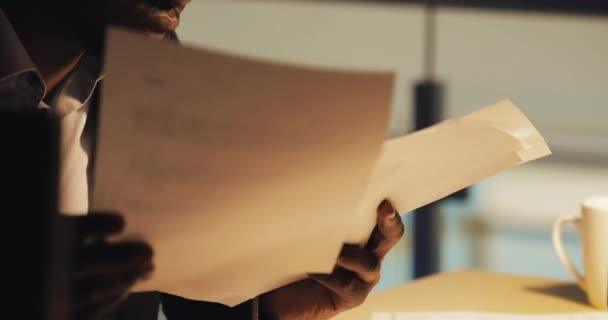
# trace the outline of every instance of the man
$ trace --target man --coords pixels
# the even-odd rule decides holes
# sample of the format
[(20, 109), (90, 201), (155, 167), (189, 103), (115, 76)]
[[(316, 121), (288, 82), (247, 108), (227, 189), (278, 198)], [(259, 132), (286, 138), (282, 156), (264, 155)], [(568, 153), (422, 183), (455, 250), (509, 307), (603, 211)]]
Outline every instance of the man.
[[(156, 39), (172, 41), (180, 15), (190, 0), (3, 0), (0, 16), (0, 108), (28, 108), (35, 112), (41, 109), (56, 113), (61, 119), (60, 211), (63, 218), (77, 230), (78, 236), (73, 246), (75, 261), (70, 278), (71, 298), (65, 304), (70, 319), (101, 319), (106, 316), (140, 318), (147, 313), (155, 318), (159, 302), (169, 320), (207, 318), (213, 316), (218, 319), (250, 319), (251, 312), (259, 310), (261, 319), (328, 319), (339, 313), (362, 303), (378, 280), (381, 260), (403, 235), (403, 225), (399, 216), (386, 200), (378, 208), (378, 224), (365, 248), (344, 245), (334, 272), (328, 275), (310, 275), (309, 278), (263, 294), (257, 299), (232, 308), (213, 303), (194, 301), (163, 293), (143, 295), (133, 294), (124, 302), (132, 286), (138, 281), (144, 281), (153, 271), (153, 250), (144, 242), (122, 242), (109, 244), (104, 239), (123, 230), (120, 215), (108, 213), (88, 213), (88, 195), (92, 184), (90, 170), (93, 165), (95, 114), (99, 86), (103, 80), (101, 72), (101, 56), (105, 27), (109, 24), (121, 25), (146, 34)], [(140, 307), (135, 315), (129, 313), (130, 306)]]

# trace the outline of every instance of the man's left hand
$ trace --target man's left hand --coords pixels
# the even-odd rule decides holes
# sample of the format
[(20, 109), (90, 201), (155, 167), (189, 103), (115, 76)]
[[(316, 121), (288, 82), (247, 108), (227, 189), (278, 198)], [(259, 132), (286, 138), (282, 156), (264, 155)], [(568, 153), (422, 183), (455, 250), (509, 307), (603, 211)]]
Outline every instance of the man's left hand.
[(262, 313), (273, 319), (287, 320), (328, 319), (342, 312), (355, 307), (363, 303), (372, 289), (379, 282), (382, 259), (401, 238), (404, 232), (404, 226), (399, 215), (389, 202), (385, 200), (379, 206), (377, 212), (377, 224), (368, 242), (365, 247), (350, 245), (344, 245), (333, 273), (328, 275), (312, 275), (307, 279), (287, 285), (260, 296), (260, 308)]

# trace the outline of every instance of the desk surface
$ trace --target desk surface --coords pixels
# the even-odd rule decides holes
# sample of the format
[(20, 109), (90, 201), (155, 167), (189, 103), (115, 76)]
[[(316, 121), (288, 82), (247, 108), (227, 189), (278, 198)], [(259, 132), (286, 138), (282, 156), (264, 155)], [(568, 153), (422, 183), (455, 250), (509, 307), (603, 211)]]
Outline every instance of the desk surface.
[(331, 320), (369, 320), (373, 312), (414, 312), (437, 311), (459, 311), (521, 313), (533, 314), (552, 313), (591, 312), (600, 311), (589, 306), (584, 292), (578, 288), (574, 282), (566, 282), (557, 280), (472, 270), (448, 272), (416, 280), (396, 288), (390, 289), (371, 295), (364, 304), (357, 308), (343, 313)]

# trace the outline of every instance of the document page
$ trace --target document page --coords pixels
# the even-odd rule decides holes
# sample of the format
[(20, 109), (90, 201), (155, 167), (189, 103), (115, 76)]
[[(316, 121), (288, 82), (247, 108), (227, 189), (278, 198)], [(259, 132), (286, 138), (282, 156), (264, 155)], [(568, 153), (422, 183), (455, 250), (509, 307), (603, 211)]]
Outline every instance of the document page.
[(156, 41), (118, 29), (109, 31), (102, 102), (100, 111), (93, 210), (117, 210), (125, 215), (127, 225), (124, 237), (147, 239), (154, 247), (156, 268), (152, 278), (134, 290), (161, 290), (198, 299), (233, 305), (311, 272), (331, 272), (348, 230), (348, 222), (356, 211), (386, 134), (393, 93), (393, 73), (342, 71), (271, 63)]

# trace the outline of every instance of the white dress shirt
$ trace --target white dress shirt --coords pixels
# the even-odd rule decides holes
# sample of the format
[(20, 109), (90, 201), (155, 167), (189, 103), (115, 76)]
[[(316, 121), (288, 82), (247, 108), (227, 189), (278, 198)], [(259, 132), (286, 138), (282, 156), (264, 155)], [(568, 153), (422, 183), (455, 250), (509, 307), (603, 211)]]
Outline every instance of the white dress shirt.
[(0, 109), (5, 108), (49, 108), (61, 118), (61, 135), (59, 167), (59, 191), (58, 208), (60, 213), (69, 214), (86, 214), (89, 209), (89, 178), (88, 174), (89, 160), (92, 142), (94, 137), (87, 124), (87, 120), (91, 99), (100, 79), (100, 66), (96, 58), (86, 53), (81, 58), (74, 70), (51, 92), (47, 92), (47, 88), (39, 72), (30, 58), (4, 12), (0, 8), (0, 68)]

